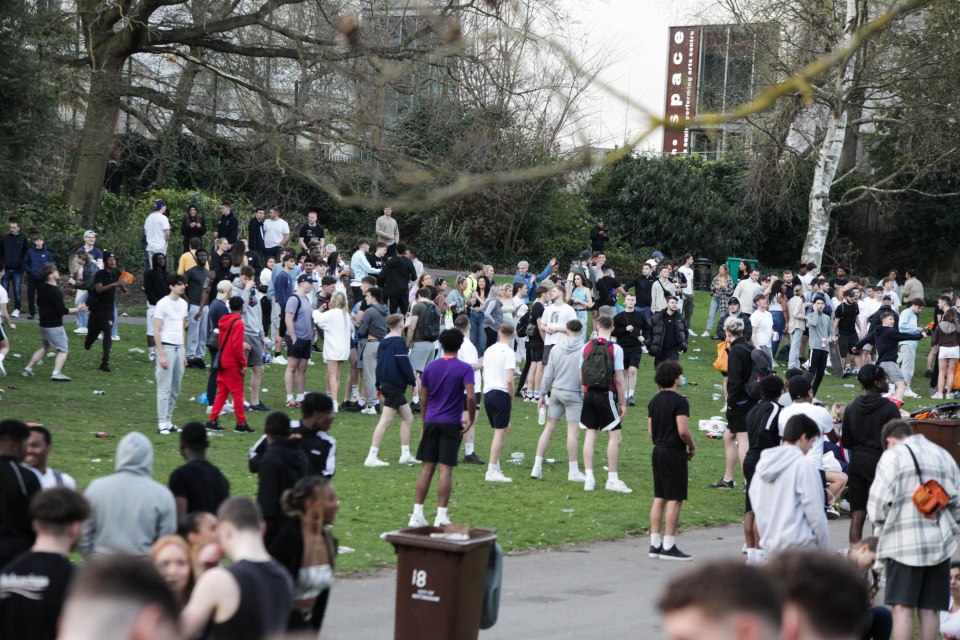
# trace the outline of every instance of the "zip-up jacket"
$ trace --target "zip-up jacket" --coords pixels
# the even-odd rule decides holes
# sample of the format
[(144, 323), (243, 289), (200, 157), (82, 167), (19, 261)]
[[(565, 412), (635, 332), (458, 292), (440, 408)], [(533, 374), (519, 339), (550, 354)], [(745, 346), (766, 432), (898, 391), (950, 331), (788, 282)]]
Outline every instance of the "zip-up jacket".
[(23, 266), (26, 273), (34, 278), (39, 278), (40, 271), (44, 265), (54, 261), (52, 254), (46, 247), (38, 249), (33, 245), (28, 251), (23, 261)]
[(377, 388), (381, 390), (402, 391), (408, 387), (416, 384), (416, 378), (409, 357), (409, 353), (404, 338), (400, 336), (389, 336), (380, 342), (377, 357), (376, 375), (377, 379)]

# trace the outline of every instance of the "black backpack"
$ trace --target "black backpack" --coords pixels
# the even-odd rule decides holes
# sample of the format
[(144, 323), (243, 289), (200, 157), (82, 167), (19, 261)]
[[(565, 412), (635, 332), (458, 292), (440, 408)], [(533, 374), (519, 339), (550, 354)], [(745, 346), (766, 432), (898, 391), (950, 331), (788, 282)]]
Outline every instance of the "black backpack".
[(751, 358), (752, 366), (750, 376), (745, 385), (745, 390), (748, 396), (753, 399), (759, 401), (762, 397), (760, 382), (763, 378), (772, 374), (773, 370), (773, 363), (771, 357), (764, 351), (755, 347), (751, 352)]
[(516, 326), (516, 335), (521, 337), (525, 336), (528, 337), (528, 328), (530, 325), (530, 321), (532, 310), (532, 305), (518, 320)]
[(583, 385), (589, 388), (596, 388), (609, 389), (614, 379), (612, 348), (610, 342), (606, 341), (602, 343), (595, 339), (590, 342), (592, 347), (585, 357), (581, 369), (581, 380)]
[(424, 303), (425, 307), (421, 313), (418, 322), (418, 327), (420, 330), (420, 336), (426, 341), (432, 342), (440, 338), (441, 326), (441, 318), (438, 307), (432, 303)]

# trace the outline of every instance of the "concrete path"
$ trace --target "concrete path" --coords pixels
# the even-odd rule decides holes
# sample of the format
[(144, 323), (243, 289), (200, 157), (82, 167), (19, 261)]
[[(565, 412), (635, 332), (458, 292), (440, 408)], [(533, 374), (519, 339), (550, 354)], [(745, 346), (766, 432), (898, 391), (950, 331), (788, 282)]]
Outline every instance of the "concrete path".
[[(496, 626), (479, 634), (483, 639), (596, 638), (662, 638), (660, 617), (656, 610), (656, 601), (668, 580), (708, 559), (739, 558), (743, 539), (740, 525), (684, 531), (678, 540), (680, 548), (695, 557), (691, 563), (667, 562), (647, 559), (650, 538), (644, 537), (505, 557), (499, 619)], [(324, 640), (387, 640), (393, 637), (396, 571), (391, 569), (366, 577), (339, 579), (335, 582), (322, 634)], [(831, 549), (846, 548), (849, 519), (830, 522)]]

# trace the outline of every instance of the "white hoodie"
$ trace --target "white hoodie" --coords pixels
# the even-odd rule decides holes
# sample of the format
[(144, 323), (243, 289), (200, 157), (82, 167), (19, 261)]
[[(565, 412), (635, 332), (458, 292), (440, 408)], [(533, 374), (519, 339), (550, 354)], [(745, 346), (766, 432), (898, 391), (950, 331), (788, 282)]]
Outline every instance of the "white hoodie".
[(766, 553), (774, 553), (794, 547), (802, 547), (826, 549), (828, 545), (828, 533), (823, 489), (820, 475), (816, 468), (796, 445), (785, 445), (768, 449), (762, 452), (749, 488), (749, 494), (761, 538), (761, 544)]

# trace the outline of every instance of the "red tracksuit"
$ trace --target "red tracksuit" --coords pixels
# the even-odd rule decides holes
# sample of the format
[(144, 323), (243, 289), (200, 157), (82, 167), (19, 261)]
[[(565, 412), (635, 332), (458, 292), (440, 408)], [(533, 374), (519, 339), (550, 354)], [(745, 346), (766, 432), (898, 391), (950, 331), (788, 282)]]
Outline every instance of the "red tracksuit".
[(219, 337), (220, 368), (217, 373), (217, 394), (213, 404), (209, 420), (217, 421), (229, 394), (232, 395), (237, 424), (245, 424), (244, 401), (244, 378), (241, 372), (247, 365), (243, 341), (245, 326), (239, 314), (231, 313), (222, 317), (218, 323)]

